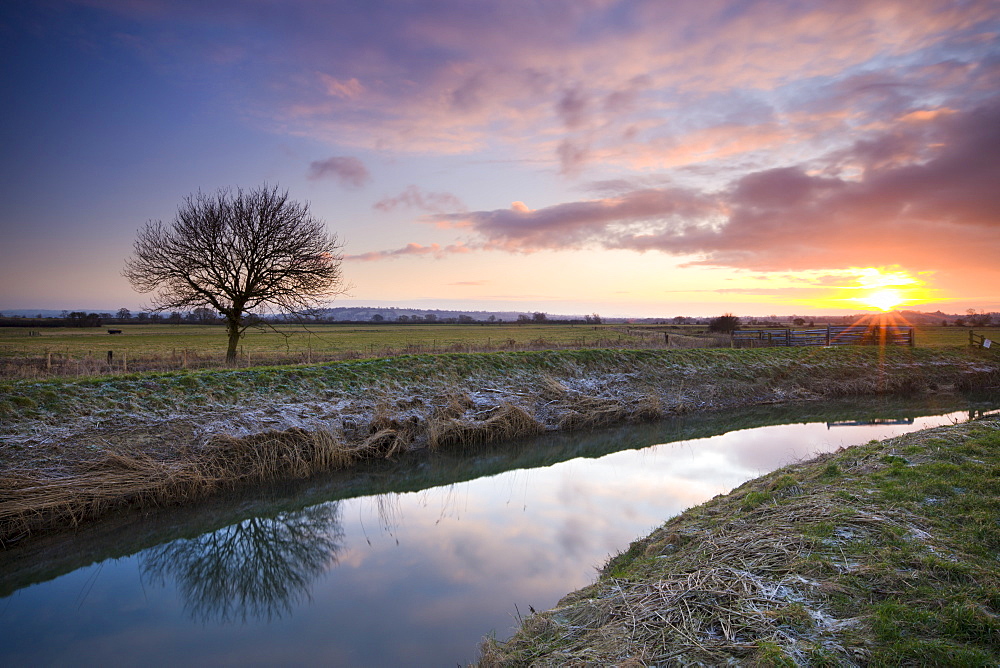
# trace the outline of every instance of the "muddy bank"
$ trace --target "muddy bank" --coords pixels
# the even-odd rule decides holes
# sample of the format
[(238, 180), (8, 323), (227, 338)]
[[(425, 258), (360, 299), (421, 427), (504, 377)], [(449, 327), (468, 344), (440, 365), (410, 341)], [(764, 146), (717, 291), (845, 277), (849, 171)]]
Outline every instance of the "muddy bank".
[(679, 515), (610, 560), (594, 584), (565, 596), (554, 609), (527, 616), (509, 640), (486, 639), (481, 649), (480, 666), (645, 665), (998, 665), (1000, 658), (1000, 576), (996, 556), (1000, 541), (997, 512), (1000, 507), (1000, 423), (996, 417), (931, 429), (847, 449), (779, 469)]
[(649, 351), (586, 351), (415, 356), (308, 367), (291, 367), (54, 382), (6, 384), (0, 452), (0, 541), (7, 546), (129, 506), (142, 507), (191, 502), (224, 489), (255, 482), (304, 478), (321, 471), (349, 468), (361, 460), (392, 457), (423, 448), (458, 448), (551, 431), (585, 429), (702, 410), (858, 395), (939, 392), (1000, 386), (1000, 361), (976, 351), (841, 349)]

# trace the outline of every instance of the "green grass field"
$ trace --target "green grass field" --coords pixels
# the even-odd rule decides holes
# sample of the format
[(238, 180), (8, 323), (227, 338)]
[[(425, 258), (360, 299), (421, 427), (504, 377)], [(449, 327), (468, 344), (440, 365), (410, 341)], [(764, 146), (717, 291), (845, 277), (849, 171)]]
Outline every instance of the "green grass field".
[[(390, 325), (386, 324), (283, 325), (273, 329), (248, 329), (239, 349), (239, 365), (305, 363), (409, 353), (467, 352), (578, 347), (646, 347), (664, 340), (662, 332), (629, 330), (625, 326), (550, 324), (453, 325), (449, 324)], [(27, 377), (51, 375), (84, 375), (123, 371), (126, 363), (129, 371), (218, 366), (223, 364), (227, 337), (223, 325), (156, 325), (113, 326), (123, 333), (109, 336), (106, 328), (48, 328), (32, 330), (25, 328), (0, 328), (0, 377)], [(113, 352), (113, 365), (107, 365), (107, 351)]]
[[(620, 326), (509, 324), (488, 326), (443, 324), (396, 325), (374, 324), (323, 324), (313, 326), (283, 325), (273, 329), (248, 329), (241, 345), (252, 353), (271, 354), (312, 352), (376, 351), (386, 348), (420, 347), (447, 350), (457, 346), (489, 346), (512, 342), (519, 344), (546, 341), (558, 345), (595, 345), (608, 339), (629, 338)], [(106, 328), (55, 328), (34, 330), (38, 336), (28, 336), (25, 328), (0, 328), (0, 356), (35, 355), (48, 351), (64, 353), (73, 356), (100, 354), (112, 349), (136, 355), (147, 354), (167, 355), (184, 350), (206, 355), (223, 354), (226, 343), (225, 327), (221, 325), (158, 325), (113, 326), (123, 331), (121, 335), (109, 335)]]
[[(274, 329), (248, 329), (240, 347), (240, 365), (304, 363), (410, 353), (465, 352), (559, 348), (663, 347), (669, 334), (672, 346), (721, 345), (718, 341), (699, 342), (694, 338), (706, 334), (704, 326), (525, 324), (474, 325), (462, 324), (374, 324), (284, 325)], [(106, 328), (0, 328), (0, 377), (43, 377), (49, 375), (88, 375), (112, 372), (219, 366), (223, 363), (226, 341), (224, 325), (115, 325), (123, 334), (109, 335)], [(969, 330), (965, 328), (929, 326), (917, 328), (916, 341), (918, 347), (939, 347), (968, 345)], [(974, 330), (1000, 342), (1000, 326)], [(107, 351), (113, 352), (113, 364), (107, 365)]]
[(926, 347), (936, 347), (968, 345), (970, 331), (978, 335), (983, 335), (1000, 345), (1000, 326), (995, 326), (976, 328), (928, 326), (917, 327), (916, 334), (916, 345)]

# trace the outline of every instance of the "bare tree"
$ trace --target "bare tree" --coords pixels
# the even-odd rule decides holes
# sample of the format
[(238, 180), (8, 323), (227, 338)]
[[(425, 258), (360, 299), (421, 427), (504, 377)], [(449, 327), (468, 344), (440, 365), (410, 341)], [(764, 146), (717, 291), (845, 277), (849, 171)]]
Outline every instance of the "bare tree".
[(153, 311), (212, 306), (226, 320), (228, 339), (227, 362), (235, 362), (238, 342), (248, 325), (247, 314), (270, 307), (290, 314), (315, 307), (343, 291), (341, 268), (342, 256), (336, 235), (330, 235), (322, 222), (311, 215), (308, 205), (289, 200), (288, 193), (266, 185), (248, 191), (222, 189), (213, 194), (198, 193), (185, 198), (171, 224), (151, 220), (138, 232), (132, 257), (127, 260), (123, 274), (140, 293), (157, 291), (152, 300)]

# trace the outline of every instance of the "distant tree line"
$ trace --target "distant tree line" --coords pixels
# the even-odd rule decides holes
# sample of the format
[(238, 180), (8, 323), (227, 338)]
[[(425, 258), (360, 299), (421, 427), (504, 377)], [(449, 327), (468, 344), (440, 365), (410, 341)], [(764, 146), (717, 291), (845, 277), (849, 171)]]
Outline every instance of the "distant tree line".
[(59, 317), (46, 317), (41, 314), (32, 317), (0, 315), (0, 326), (41, 328), (60, 327), (99, 327), (111, 324), (117, 325), (134, 324), (218, 324), (222, 322), (218, 314), (208, 308), (200, 308), (190, 312), (173, 312), (168, 315), (144, 311), (133, 314), (125, 307), (114, 313), (88, 313), (80, 311), (63, 311)]
[[(145, 311), (133, 312), (123, 307), (114, 313), (102, 312), (63, 311), (59, 316), (53, 317), (41, 315), (29, 316), (0, 314), (0, 326), (40, 328), (65, 327), (98, 327), (110, 325), (144, 324), (211, 325), (224, 324), (220, 314), (209, 308), (201, 307), (188, 311), (173, 311), (168, 314)], [(492, 314), (485, 318), (464, 314), (444, 316), (435, 313), (388, 315), (378, 313), (359, 319), (340, 319), (330, 316), (322, 309), (312, 313), (268, 316), (266, 320), (273, 323), (348, 324), (458, 324), (499, 325), (511, 322), (522, 324), (580, 324), (597, 325), (610, 322), (596, 313), (582, 317), (553, 317), (543, 312), (520, 314), (510, 321)], [(854, 320), (854, 316), (819, 316), (806, 319), (798, 316), (780, 317), (776, 315), (744, 319), (728, 314), (714, 318), (678, 316), (667, 319), (652, 319), (648, 318), (626, 319), (617, 318), (610, 321), (666, 325), (707, 325), (711, 332), (729, 333), (743, 326), (784, 327), (790, 324), (799, 327), (825, 323), (848, 324)], [(969, 309), (964, 317), (956, 317), (938, 313), (941, 326), (982, 327), (1000, 324), (1000, 312), (986, 312)], [(247, 314), (248, 323), (261, 322), (263, 317)]]
[[(995, 322), (1000, 324), (1000, 313), (986, 313), (982, 311), (976, 312), (976, 310), (971, 308), (967, 310), (967, 318), (957, 318), (954, 322), (955, 326), (985, 327)], [(947, 326), (947, 321), (943, 321), (943, 325)]]
[(40, 314), (34, 317), (0, 316), (0, 326), (9, 327), (27, 327), (36, 328), (59, 327), (99, 327), (109, 320), (114, 320), (109, 313), (92, 313), (63, 311), (60, 317), (45, 317)]

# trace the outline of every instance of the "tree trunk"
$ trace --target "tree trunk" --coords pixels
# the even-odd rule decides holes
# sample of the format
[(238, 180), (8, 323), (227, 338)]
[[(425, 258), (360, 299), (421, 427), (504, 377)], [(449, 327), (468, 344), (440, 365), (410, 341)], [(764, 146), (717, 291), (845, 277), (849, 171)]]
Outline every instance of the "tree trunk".
[(237, 356), (237, 348), (240, 337), (240, 321), (232, 319), (227, 319), (228, 347), (226, 357), (226, 364), (235, 364)]

